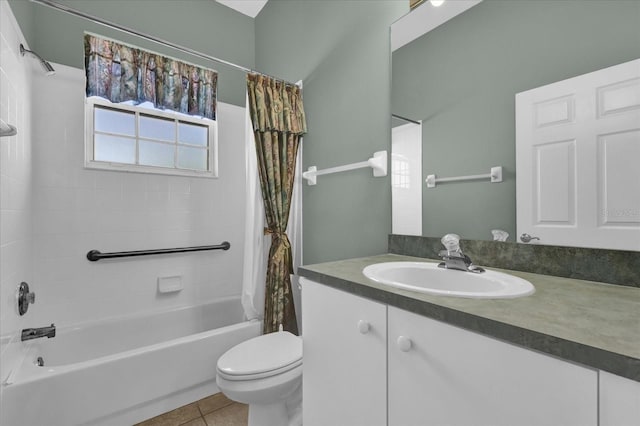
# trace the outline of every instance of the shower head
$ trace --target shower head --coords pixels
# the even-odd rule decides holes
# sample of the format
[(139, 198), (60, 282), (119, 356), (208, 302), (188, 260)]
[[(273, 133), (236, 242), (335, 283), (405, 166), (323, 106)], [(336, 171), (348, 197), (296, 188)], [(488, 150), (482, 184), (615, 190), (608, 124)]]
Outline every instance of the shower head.
[(17, 131), (15, 127), (5, 122), (4, 120), (0, 119), (0, 137), (11, 136), (17, 135)]
[(50, 76), (55, 74), (55, 70), (48, 61), (45, 60), (36, 53), (30, 50), (25, 49), (23, 45), (24, 44), (20, 44), (20, 53), (23, 57), (27, 52), (39, 60), (40, 64), (47, 75)]

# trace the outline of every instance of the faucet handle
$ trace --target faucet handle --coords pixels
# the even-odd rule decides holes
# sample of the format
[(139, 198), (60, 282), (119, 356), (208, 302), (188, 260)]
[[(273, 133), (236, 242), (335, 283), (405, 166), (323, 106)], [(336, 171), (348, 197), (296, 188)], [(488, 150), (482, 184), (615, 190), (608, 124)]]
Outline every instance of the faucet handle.
[(27, 312), (29, 304), (35, 303), (35, 293), (29, 291), (29, 285), (25, 282), (21, 282), (18, 289), (18, 311), (20, 316), (24, 315)]
[(441, 242), (447, 250), (447, 251), (452, 252), (460, 251), (460, 247), (459, 243), (460, 239), (460, 236), (456, 234), (446, 234), (441, 238)]

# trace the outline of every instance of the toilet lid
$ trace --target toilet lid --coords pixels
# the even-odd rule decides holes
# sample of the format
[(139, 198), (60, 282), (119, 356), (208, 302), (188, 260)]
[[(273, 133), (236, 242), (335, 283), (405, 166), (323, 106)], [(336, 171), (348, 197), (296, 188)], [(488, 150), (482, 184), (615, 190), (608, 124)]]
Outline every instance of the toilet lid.
[(285, 331), (267, 334), (250, 339), (235, 346), (220, 357), (217, 364), (217, 370), (225, 376), (254, 376), (269, 372), (280, 373), (301, 364), (302, 358), (302, 339), (291, 333)]

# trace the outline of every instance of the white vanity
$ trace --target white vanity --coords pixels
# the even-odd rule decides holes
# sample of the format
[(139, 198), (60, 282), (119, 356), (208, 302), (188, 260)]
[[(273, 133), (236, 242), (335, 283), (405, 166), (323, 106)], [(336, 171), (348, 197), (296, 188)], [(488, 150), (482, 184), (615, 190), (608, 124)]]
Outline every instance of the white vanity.
[[(437, 296), (418, 296), (408, 291), (387, 289), (365, 278), (360, 279), (356, 271), (376, 258), (365, 258), (302, 268), (302, 299), (304, 355), (303, 385), (305, 425), (365, 426), (383, 425), (396, 426), (431, 425), (518, 426), (522, 425), (631, 426), (640, 424), (640, 382), (606, 372), (584, 363), (584, 359), (600, 352), (570, 354), (575, 347), (571, 341), (565, 345), (561, 323), (571, 320), (561, 308), (546, 306), (557, 313), (545, 319), (545, 310), (536, 310), (534, 305), (563, 297), (563, 293), (554, 294), (548, 283), (553, 277), (546, 277), (535, 283), (537, 299), (489, 300), (466, 300)], [(538, 327), (546, 320), (558, 335), (546, 334), (540, 338)], [(626, 298), (640, 301), (640, 290), (620, 288)], [(500, 315), (518, 317), (512, 324), (496, 321)], [(541, 346), (549, 353), (530, 349)], [(485, 313), (496, 311), (494, 319)], [(533, 331), (522, 326), (530, 322)], [(553, 348), (556, 340), (560, 342), (558, 349)], [(513, 337), (497, 339), (493, 335)], [(537, 311), (541, 318), (533, 318)]]

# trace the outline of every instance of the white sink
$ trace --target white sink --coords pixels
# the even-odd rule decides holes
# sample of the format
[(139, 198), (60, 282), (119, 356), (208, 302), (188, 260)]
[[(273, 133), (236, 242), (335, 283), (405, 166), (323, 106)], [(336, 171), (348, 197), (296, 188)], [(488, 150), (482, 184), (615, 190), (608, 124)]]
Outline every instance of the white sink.
[(366, 277), (376, 282), (397, 288), (423, 293), (470, 298), (515, 298), (529, 295), (535, 292), (535, 287), (527, 280), (507, 274), (488, 270), (482, 273), (476, 273), (440, 268), (437, 263), (427, 262), (388, 262), (370, 265), (364, 268), (363, 273)]

